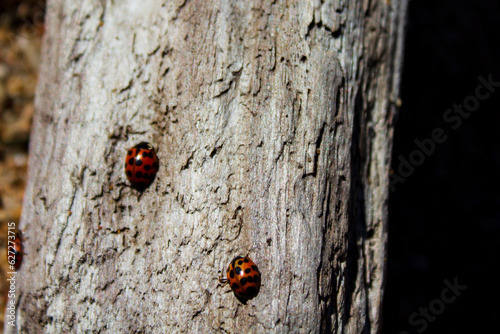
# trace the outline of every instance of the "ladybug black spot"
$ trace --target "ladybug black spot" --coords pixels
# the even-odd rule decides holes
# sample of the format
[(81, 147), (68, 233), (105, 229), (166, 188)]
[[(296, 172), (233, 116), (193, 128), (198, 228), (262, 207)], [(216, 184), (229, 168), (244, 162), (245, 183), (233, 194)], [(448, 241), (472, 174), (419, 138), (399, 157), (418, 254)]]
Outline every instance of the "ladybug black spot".
[(240, 267), (236, 267), (234, 270), (236, 274), (236, 275), (240, 275), (242, 270)]
[(143, 178), (148, 179), (149, 178), (149, 174), (148, 173), (144, 173)]
[(246, 270), (245, 268), (245, 273), (248, 274), (253, 270), (249, 268), (247, 268)]
[(246, 257), (244, 260), (245, 263), (248, 263), (249, 261), (248, 257), (247, 259)]
[(252, 268), (253, 270), (258, 272), (258, 268), (254, 265), (252, 265)]
[(253, 283), (254, 282), (254, 278), (251, 276), (249, 276), (247, 277), (248, 283)]
[(238, 265), (242, 265), (243, 263), (242, 259), (241, 261), (240, 259), (238, 262)]
[(153, 167), (150, 165), (145, 165), (144, 168), (147, 172), (148, 171)]
[(142, 159), (137, 159), (136, 162), (136, 166), (141, 166), (143, 163)]
[(130, 170), (126, 172), (126, 173), (128, 177), (132, 177), (132, 173)]
[(128, 155), (132, 155), (133, 151), (132, 153), (132, 150), (129, 150), (127, 154)]
[(135, 161), (135, 158), (131, 157), (133, 158), (130, 158), (128, 162), (130, 164), (128, 165), (133, 165)]
[(240, 284), (242, 287), (246, 285), (245, 284), (247, 283), (247, 278), (244, 277), (240, 280)]
[(239, 293), (237, 296), (242, 299), (243, 299), (242, 303), (244, 300), (246, 305), (246, 302), (250, 299), (252, 299), (252, 297), (249, 297), (246, 291), (245, 292)]
[(251, 286), (247, 288), (245, 294), (247, 296), (250, 298), (252, 298), (256, 296), (258, 292), (256, 288), (252, 286)]
[(238, 284), (237, 283), (233, 283), (231, 286), (233, 290), (238, 290), (240, 288)]
[(136, 178), (142, 178), (143, 174), (142, 176), (142, 172), (136, 172)]
[(230, 278), (234, 278), (235, 276), (235, 274), (233, 270), (232, 269), (229, 273)]

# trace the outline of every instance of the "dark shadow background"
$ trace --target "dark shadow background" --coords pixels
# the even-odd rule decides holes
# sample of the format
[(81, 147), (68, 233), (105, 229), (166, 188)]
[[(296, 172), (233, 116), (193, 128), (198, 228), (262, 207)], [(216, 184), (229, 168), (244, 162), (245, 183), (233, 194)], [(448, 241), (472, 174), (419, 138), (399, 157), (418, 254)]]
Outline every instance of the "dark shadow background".
[[(456, 103), (461, 105), (465, 98), (475, 94), (479, 76), (493, 75), (493, 80), (500, 83), (500, 0), (448, 0), (444, 1), (426, 0), (412, 0), (410, 4), (402, 88), (402, 105), (396, 125), (392, 169), (397, 172), (399, 165), (398, 156), (406, 158), (417, 148), (413, 140), (429, 138), (433, 129), (440, 128), (445, 130), (448, 137), (403, 183), (398, 183), (390, 195), (388, 265), (383, 314), (383, 333), (492, 333), (500, 331), (500, 308), (497, 284), (498, 280), (494, 272), (499, 264), (500, 224), (500, 184), (498, 174), (500, 170), (500, 86), (486, 101), (481, 101), (478, 109), (455, 130), (443, 120), (444, 113)], [(441, 299), (441, 293), (446, 286), (443, 280), (453, 282), (456, 277), (458, 284), (468, 286), (455, 301), (445, 305), (444, 310), (424, 326), (422, 321), (416, 325), (411, 325), (408, 318), (421, 307), (428, 308), (432, 300)], [(426, 319), (420, 315), (413, 320)]]

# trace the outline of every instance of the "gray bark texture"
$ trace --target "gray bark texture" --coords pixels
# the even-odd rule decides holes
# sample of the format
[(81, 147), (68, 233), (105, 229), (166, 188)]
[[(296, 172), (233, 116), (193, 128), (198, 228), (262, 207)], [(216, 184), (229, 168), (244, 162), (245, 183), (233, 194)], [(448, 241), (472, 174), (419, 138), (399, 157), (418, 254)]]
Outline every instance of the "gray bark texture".
[[(220, 333), (376, 333), (380, 331), (387, 233), (387, 207), (392, 128), (399, 83), (406, 2), (379, 0), (287, 0), (264, 1), (160, 0), (81, 1), (55, 0), (48, 2), (42, 62), (30, 148), (28, 183), (21, 224), (26, 236), (24, 262), (18, 275), (17, 330), (23, 333)], [(236, 255), (248, 255), (259, 266), (263, 281), (259, 295), (245, 305), (239, 302), (229, 288), (216, 280)], [(153, 184), (142, 193), (130, 187), (123, 168), (127, 148), (146, 140), (156, 147), (161, 167)]]

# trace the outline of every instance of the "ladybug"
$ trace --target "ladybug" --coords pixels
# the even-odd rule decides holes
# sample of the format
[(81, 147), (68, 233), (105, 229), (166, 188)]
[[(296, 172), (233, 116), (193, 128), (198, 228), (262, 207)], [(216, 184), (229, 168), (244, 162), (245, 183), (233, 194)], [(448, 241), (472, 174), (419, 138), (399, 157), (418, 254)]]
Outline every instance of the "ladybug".
[[(11, 245), (8, 246), (8, 253), (7, 251), (8, 257), (8, 261), (7, 261), (9, 264), (14, 266), (15, 270), (18, 270), (21, 266), (24, 253), (23, 248), (22, 241), (20, 236), (18, 232), (13, 242), (14, 244), (13, 246)], [(10, 245), (11, 241), (9, 241)]]
[(152, 145), (146, 142), (141, 142), (128, 150), (125, 163), (125, 172), (129, 181), (131, 182), (132, 186), (139, 189), (143, 189), (150, 185), (153, 181), (159, 168), (159, 161)]
[(261, 275), (255, 263), (247, 257), (238, 256), (232, 260), (227, 269), (227, 278), (219, 277), (219, 282), (223, 284), (230, 283), (231, 288), (238, 299), (244, 304), (249, 300), (257, 296), (259, 292), (261, 284)]

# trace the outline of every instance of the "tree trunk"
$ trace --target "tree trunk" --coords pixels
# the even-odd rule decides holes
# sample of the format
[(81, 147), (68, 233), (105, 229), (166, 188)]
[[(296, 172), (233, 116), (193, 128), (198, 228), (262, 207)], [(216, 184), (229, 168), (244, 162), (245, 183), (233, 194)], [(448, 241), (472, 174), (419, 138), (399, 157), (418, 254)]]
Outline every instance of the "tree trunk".
[[(49, 0), (43, 55), (30, 148), (30, 168), (21, 226), (28, 238), (24, 243), (26, 254), (17, 281), (17, 327), (20, 332), (103, 332), (116, 333), (229, 332), (378, 333), (384, 281), (388, 186), (394, 102), (398, 95), (406, 1), (261, 1), (159, 0), (87, 1)], [(222, 286), (216, 279), (236, 255), (247, 255), (257, 263), (263, 278), (259, 295), (244, 305), (234, 297), (229, 286)], [(142, 193), (130, 187), (123, 168), (127, 148), (146, 140), (156, 147), (161, 167), (153, 184)]]

